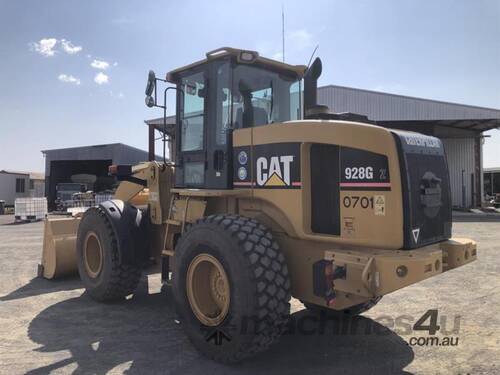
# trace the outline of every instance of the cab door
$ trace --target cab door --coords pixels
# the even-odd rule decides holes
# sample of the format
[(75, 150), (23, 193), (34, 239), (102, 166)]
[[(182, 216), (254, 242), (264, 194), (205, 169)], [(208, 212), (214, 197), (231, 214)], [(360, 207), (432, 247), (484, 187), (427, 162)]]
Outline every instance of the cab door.
[(210, 80), (208, 110), (209, 125), (207, 128), (207, 158), (206, 181), (206, 187), (212, 189), (225, 189), (232, 188), (232, 120), (231, 71), (230, 60), (213, 61), (209, 66)]
[(206, 140), (207, 114), (206, 112), (208, 95), (208, 84), (207, 70), (203, 68), (183, 74), (178, 84), (181, 90), (178, 91), (177, 102), (177, 111), (176, 164), (175, 183), (176, 187), (202, 188), (205, 187), (206, 175)]
[(176, 182), (176, 187), (208, 189), (225, 189), (232, 188), (232, 132), (231, 68), (229, 60), (210, 62), (197, 69), (182, 74), (179, 80), (177, 97)]

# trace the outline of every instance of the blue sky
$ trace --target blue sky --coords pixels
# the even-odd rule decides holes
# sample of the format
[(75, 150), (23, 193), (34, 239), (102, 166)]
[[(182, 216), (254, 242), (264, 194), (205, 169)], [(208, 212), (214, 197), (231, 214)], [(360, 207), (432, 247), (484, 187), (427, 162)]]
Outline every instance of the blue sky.
[[(447, 0), (425, 1), (418, 0), (328, 1), (178, 1), (46, 1), (0, 0), (0, 169), (43, 170), (44, 160), (39, 150), (72, 146), (120, 142), (147, 149), (147, 133), (143, 119), (157, 117), (161, 114), (144, 106), (144, 89), (147, 71), (153, 68), (159, 76), (174, 68), (202, 58), (206, 51), (222, 46), (231, 46), (258, 50), (262, 55), (279, 58), (281, 49), (281, 6), (285, 4), (286, 24), (286, 59), (288, 63), (306, 64), (316, 44), (324, 66), (320, 84), (335, 84), (488, 107), (500, 108), (500, 0)], [(500, 132), (494, 129), (486, 141), (484, 150), (485, 166), (500, 166)]]

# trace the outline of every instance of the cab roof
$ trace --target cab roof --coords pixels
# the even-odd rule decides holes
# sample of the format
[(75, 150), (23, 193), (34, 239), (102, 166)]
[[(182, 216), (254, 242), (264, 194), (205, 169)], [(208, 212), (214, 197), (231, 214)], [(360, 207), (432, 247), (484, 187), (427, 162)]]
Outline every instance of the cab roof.
[(222, 47), (206, 53), (206, 58), (168, 72), (165, 79), (170, 82), (175, 81), (177, 74), (182, 72), (202, 65), (210, 61), (221, 59), (229, 56), (236, 58), (237, 63), (248, 64), (257, 63), (261, 65), (270, 67), (276, 70), (285, 71), (289, 72), (297, 76), (300, 80), (304, 75), (307, 68), (305, 65), (292, 65), (274, 60), (263, 57), (256, 51), (238, 49), (230, 47)]

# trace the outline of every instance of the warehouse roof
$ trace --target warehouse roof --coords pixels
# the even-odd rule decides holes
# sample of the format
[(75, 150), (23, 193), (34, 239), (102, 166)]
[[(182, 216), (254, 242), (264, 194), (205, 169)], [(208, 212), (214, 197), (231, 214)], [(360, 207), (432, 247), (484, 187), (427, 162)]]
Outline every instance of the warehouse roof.
[(37, 180), (43, 180), (45, 179), (45, 175), (43, 173), (37, 172), (18, 171), (10, 170), (0, 170), (0, 173), (6, 174), (23, 175), (29, 176), (30, 179)]
[[(40, 151), (46, 155), (46, 176), (50, 173), (48, 170), (48, 162), (59, 160), (111, 160), (115, 163), (120, 164), (135, 164), (141, 161), (147, 161), (149, 158), (148, 152), (135, 147), (120, 143), (113, 143), (109, 144), (94, 145), (46, 150)], [(161, 160), (161, 156), (156, 156), (156, 160)]]
[(341, 86), (329, 85), (318, 88), (318, 103), (329, 105), (333, 112), (351, 112), (365, 115), (369, 118), (376, 121), (441, 121), (441, 125), (465, 129), (469, 129), (482, 131), (500, 127), (500, 109), (489, 108), (428, 99), (407, 96)]
[(488, 168), (483, 168), (483, 172), (486, 173), (500, 173), (500, 167), (492, 167)]
[(461, 130), (485, 131), (500, 127), (500, 119), (465, 119), (461, 120), (459, 119), (457, 120), (425, 120), (403, 121), (399, 121), (395, 120), (391, 121), (379, 121), (378, 123), (385, 126), (390, 127), (394, 126), (394, 124), (405, 125), (417, 124), (418, 126), (429, 125), (436, 125), (448, 128), (460, 129)]
[(120, 147), (124, 147), (136, 150), (142, 152), (147, 152), (138, 148), (121, 143), (110, 143), (112, 144), (107, 144), (91, 145), (83, 146), (69, 147), (53, 149), (44, 150), (40, 151), (45, 154), (46, 153), (54, 152), (59, 151), (65, 150), (66, 151), (78, 151), (79, 149), (100, 148), (106, 148), (118, 146)]
[(29, 172), (22, 171), (6, 170), (0, 170), (0, 173), (5, 174), (22, 175), (24, 175), (29, 176)]

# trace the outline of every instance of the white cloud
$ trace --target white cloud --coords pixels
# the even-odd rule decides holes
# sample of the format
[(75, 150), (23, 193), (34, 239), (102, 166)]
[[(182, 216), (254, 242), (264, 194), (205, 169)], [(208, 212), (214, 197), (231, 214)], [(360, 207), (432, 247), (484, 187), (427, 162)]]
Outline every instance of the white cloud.
[(80, 79), (75, 77), (71, 75), (64, 74), (60, 74), (58, 77), (58, 81), (59, 80), (62, 82), (69, 83), (77, 85), (80, 85), (81, 83)]
[(108, 69), (110, 64), (108, 62), (101, 60), (94, 59), (91, 63), (91, 67), (96, 68), (94, 69), (104, 70)]
[(30, 46), (33, 50), (46, 57), (54, 56), (56, 52), (54, 49), (57, 43), (57, 39), (53, 38), (46, 38), (42, 39), (38, 42), (34, 42), (30, 44)]
[(300, 30), (291, 31), (288, 35), (288, 39), (287, 43), (288, 45), (297, 49), (303, 49), (311, 46), (312, 44), (312, 39), (313, 37), (311, 33), (310, 33), (305, 29), (298, 29)]
[(67, 40), (63, 39), (61, 39), (60, 44), (61, 42), (62, 49), (67, 53), (71, 55), (79, 53), (82, 49), (82, 47), (80, 46), (76, 46), (71, 42)]
[(94, 82), (98, 84), (99, 85), (105, 84), (109, 83), (109, 79), (108, 75), (104, 74), (103, 72), (100, 72), (96, 74), (94, 78)]
[(59, 44), (62, 50), (66, 53), (72, 55), (79, 53), (83, 47), (74, 45), (72, 42), (65, 39), (58, 40), (55, 38), (43, 38), (38, 42), (34, 42), (30, 43), (31, 49), (46, 57), (54, 56), (58, 52), (57, 48)]

